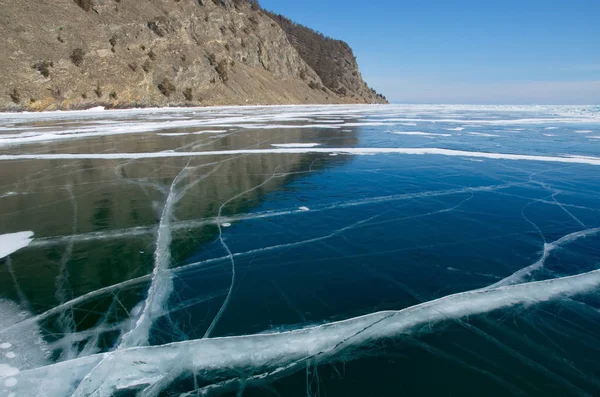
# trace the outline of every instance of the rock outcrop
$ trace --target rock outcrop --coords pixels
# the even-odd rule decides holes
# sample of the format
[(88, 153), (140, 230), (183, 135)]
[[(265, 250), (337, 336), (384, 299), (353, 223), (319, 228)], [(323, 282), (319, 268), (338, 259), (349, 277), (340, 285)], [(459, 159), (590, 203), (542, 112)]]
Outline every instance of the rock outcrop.
[[(299, 36), (287, 20), (272, 17), (260, 9), (254, 1), (242, 0), (38, 0), (28, 1), (0, 0), (0, 89), (0, 110), (35, 110), (78, 109), (96, 106), (119, 107), (148, 106), (193, 106), (216, 105), (329, 103), (381, 103), (385, 100), (369, 89), (360, 76), (351, 50), (343, 43), (335, 41), (334, 65), (323, 57), (329, 39), (315, 47), (311, 41), (293, 39)], [(326, 73), (332, 64), (331, 74)]]
[(290, 42), (309, 66), (319, 75), (325, 87), (343, 97), (363, 100), (368, 103), (387, 103), (386, 98), (368, 86), (362, 78), (353, 51), (347, 43), (327, 37), (305, 26), (295, 23), (282, 15), (266, 12), (270, 17), (278, 23), (285, 32)]

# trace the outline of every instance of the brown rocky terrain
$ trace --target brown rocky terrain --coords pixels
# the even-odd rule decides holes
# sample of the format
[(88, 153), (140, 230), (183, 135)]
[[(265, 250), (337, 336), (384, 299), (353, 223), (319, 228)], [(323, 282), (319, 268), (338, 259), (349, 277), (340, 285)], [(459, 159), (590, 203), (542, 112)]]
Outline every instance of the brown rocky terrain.
[(239, 0), (0, 0), (0, 110), (37, 110), (78, 109), (96, 106), (121, 107), (146, 106), (182, 106), (332, 103), (385, 103), (385, 98), (368, 88), (359, 73), (355, 58), (347, 44), (324, 37), (284, 18), (262, 11), (257, 3)]
[(360, 74), (357, 62), (352, 50), (347, 43), (327, 37), (305, 26), (295, 23), (282, 15), (266, 12), (269, 16), (279, 24), (285, 32), (290, 42), (298, 52), (305, 62), (317, 73), (325, 87), (343, 97), (354, 98), (358, 100), (363, 99), (370, 103), (378, 103), (387, 102), (387, 100), (368, 86)]

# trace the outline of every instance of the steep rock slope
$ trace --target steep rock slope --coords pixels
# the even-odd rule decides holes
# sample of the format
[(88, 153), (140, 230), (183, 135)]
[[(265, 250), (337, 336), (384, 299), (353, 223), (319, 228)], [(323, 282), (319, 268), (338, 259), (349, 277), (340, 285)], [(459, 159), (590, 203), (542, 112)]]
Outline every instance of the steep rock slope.
[(281, 15), (268, 12), (269, 16), (279, 24), (286, 33), (290, 42), (309, 66), (319, 75), (325, 87), (343, 97), (363, 100), (368, 103), (387, 103), (386, 98), (369, 87), (362, 78), (353, 51), (347, 43), (327, 37), (305, 26), (296, 23)]
[(332, 103), (371, 102), (370, 98), (352, 97), (333, 92), (299, 54), (279, 25), (247, 0), (34, 0), (28, 1), (0, 0), (0, 110), (42, 110), (83, 108), (100, 105), (114, 107), (183, 105)]

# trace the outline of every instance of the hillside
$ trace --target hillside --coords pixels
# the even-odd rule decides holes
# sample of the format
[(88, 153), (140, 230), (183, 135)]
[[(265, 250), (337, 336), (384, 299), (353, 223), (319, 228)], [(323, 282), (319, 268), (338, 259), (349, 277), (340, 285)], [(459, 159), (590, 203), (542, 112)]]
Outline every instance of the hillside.
[(364, 99), (370, 103), (386, 103), (386, 99), (368, 86), (362, 78), (357, 62), (352, 50), (347, 43), (327, 37), (305, 26), (298, 24), (283, 16), (275, 13), (267, 12), (269, 16), (279, 24), (286, 34), (290, 42), (298, 52), (303, 59), (320, 77), (325, 87), (343, 97), (358, 98)]
[(34, 110), (79, 109), (102, 105), (109, 107), (155, 106), (194, 106), (262, 104), (345, 103), (382, 103), (386, 101), (368, 88), (362, 79), (350, 48), (344, 43), (323, 37), (286, 19), (264, 12), (254, 3), (244, 0), (36, 0), (26, 1), (0, 0), (0, 88), (0, 110)]

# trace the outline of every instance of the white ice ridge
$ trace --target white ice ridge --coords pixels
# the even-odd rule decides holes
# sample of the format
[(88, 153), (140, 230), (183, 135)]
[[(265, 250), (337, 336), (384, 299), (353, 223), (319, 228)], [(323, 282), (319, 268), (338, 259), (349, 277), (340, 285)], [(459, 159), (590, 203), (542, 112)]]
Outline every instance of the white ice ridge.
[(0, 235), (0, 259), (4, 258), (20, 249), (25, 247), (31, 243), (34, 233), (31, 231), (26, 231), (22, 232), (5, 234)]
[[(578, 275), (543, 281), (458, 293), (396, 311), (379, 312), (333, 323), (285, 332), (186, 341), (159, 346), (125, 349), (63, 362), (31, 370), (24, 371), (14, 376), (18, 381), (13, 390), (19, 395), (52, 397), (71, 395), (75, 396), (107, 397), (118, 391), (150, 386), (165, 379), (171, 370), (182, 368), (201, 375), (203, 382), (226, 379), (233, 381), (243, 378), (265, 379), (304, 368), (307, 360), (313, 360), (321, 363), (335, 361), (338, 354), (350, 347), (357, 347), (386, 338), (432, 331), (431, 325), (443, 321), (459, 319), (519, 305), (529, 305), (588, 292), (600, 287), (600, 269)], [(94, 374), (82, 381), (93, 368)], [(354, 354), (360, 354), (360, 349), (353, 349)]]
[(123, 336), (119, 348), (133, 347), (146, 345), (148, 342), (150, 331), (155, 319), (163, 315), (165, 311), (165, 306), (172, 291), (173, 287), (172, 275), (169, 271), (171, 259), (170, 246), (172, 239), (171, 226), (171, 222), (173, 214), (173, 207), (177, 201), (177, 194), (176, 187), (181, 178), (187, 174), (187, 169), (185, 166), (172, 182), (164, 205), (159, 224), (154, 255), (154, 266), (150, 286), (147, 297), (132, 329)]
[(520, 270), (492, 285), (487, 288), (494, 288), (509, 285), (520, 283), (528, 276), (535, 271), (543, 268), (548, 257), (555, 249), (579, 239), (594, 235), (600, 233), (600, 228), (592, 228), (568, 234), (553, 242), (544, 244), (543, 252), (541, 258), (535, 263)]
[(282, 144), (272, 144), (270, 145), (274, 147), (293, 148), (310, 148), (320, 146), (320, 144), (318, 143), (284, 143)]
[(38, 154), (0, 155), (0, 161), (25, 160), (53, 160), (60, 159), (69, 160), (92, 159), (135, 159), (158, 158), (215, 156), (282, 154), (323, 153), (361, 155), (386, 154), (427, 155), (439, 155), (457, 157), (465, 157), (507, 160), (518, 160), (577, 164), (600, 165), (600, 158), (575, 155), (553, 156), (543, 156), (537, 155), (466, 151), (438, 148), (383, 148), (369, 147), (359, 148), (354, 147), (350, 148), (288, 148), (254, 149), (189, 152), (157, 152), (135, 153), (120, 153)]

